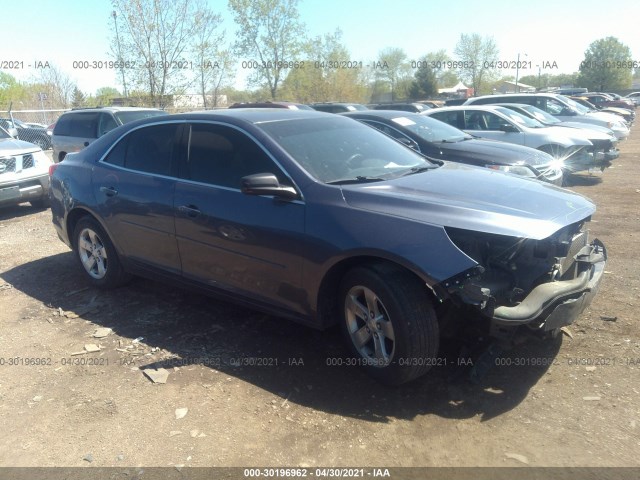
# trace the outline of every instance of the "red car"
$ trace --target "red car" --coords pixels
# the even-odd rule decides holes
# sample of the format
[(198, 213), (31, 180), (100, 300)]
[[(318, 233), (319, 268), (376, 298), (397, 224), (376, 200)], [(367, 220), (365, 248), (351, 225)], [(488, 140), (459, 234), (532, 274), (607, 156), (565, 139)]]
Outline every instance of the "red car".
[(603, 93), (585, 93), (580, 96), (586, 97), (588, 101), (598, 107), (611, 107), (624, 108), (633, 111), (635, 108), (635, 104), (631, 101), (623, 99), (617, 100), (607, 94)]

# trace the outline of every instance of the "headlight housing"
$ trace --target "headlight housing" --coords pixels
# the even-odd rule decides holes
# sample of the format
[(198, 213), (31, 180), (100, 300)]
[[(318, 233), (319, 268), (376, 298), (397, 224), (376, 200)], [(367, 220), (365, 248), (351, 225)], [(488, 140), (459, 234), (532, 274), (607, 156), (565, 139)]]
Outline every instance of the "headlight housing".
[(500, 171), (517, 175), (529, 178), (538, 178), (538, 174), (530, 167), (526, 165), (488, 165), (487, 168), (494, 170)]
[(33, 157), (36, 165), (40, 167), (47, 167), (54, 162), (41, 150), (38, 150), (32, 154)]

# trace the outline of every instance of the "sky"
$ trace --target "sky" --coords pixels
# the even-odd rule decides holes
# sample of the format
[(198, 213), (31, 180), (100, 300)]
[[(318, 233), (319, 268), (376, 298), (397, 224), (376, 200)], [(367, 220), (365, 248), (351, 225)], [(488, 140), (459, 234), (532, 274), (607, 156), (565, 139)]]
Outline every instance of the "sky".
[[(611, 4), (593, 0), (538, 0), (524, 3), (502, 0), (446, 0), (299, 0), (300, 15), (310, 37), (341, 30), (351, 58), (345, 59), (372, 63), (383, 48), (401, 47), (412, 61), (429, 52), (445, 49), (451, 57), (461, 34), (477, 33), (493, 37), (500, 51), (501, 60), (531, 62), (531, 70), (519, 70), (519, 76), (538, 74), (538, 66), (556, 64), (555, 68), (541, 69), (542, 74), (570, 73), (577, 70), (590, 43), (603, 37), (614, 36), (631, 49), (634, 60), (640, 61), (640, 36), (639, 32), (640, 4), (637, 0), (614, 0)], [(107, 0), (28, 0), (27, 5), (30, 12), (27, 30), (24, 22), (4, 22), (2, 46), (0, 50), (0, 67), (17, 61), (21, 68), (2, 70), (24, 81), (32, 80), (39, 74), (38, 65), (48, 62), (59, 68), (78, 84), (83, 93), (93, 94), (100, 87), (110, 86), (122, 90), (115, 70), (85, 70), (74, 68), (73, 62), (111, 60), (109, 44), (113, 23), (111, 2)], [(223, 16), (227, 37), (233, 40), (236, 29), (225, 0), (206, 0), (211, 7)], [(24, 18), (25, 6), (22, 2), (4, 0), (1, 4), (4, 19)], [(245, 73), (238, 72), (236, 87), (244, 88)], [(513, 71), (505, 71), (504, 75), (516, 75)]]

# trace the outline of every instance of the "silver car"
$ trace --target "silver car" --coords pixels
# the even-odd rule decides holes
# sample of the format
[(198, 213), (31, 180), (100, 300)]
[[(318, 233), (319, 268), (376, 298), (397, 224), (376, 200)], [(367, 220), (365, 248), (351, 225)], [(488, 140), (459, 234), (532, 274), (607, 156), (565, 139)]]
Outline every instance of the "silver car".
[(504, 94), (483, 96), (467, 99), (464, 105), (486, 105), (502, 103), (523, 103), (535, 106), (551, 114), (560, 120), (593, 124), (609, 128), (613, 131), (618, 139), (626, 139), (629, 135), (629, 129), (621, 118), (613, 114), (602, 112), (593, 112), (566, 96), (550, 93), (541, 93), (529, 94), (520, 93), (516, 94)]
[(475, 136), (527, 146), (549, 153), (561, 163), (564, 171), (568, 173), (590, 169), (596, 165), (594, 157), (590, 151), (594, 145), (582, 135), (574, 135), (571, 130), (560, 127), (546, 127), (536, 120), (525, 116), (507, 108), (493, 105), (472, 106), (444, 107), (424, 114), (450, 124)]
[(42, 208), (48, 206), (49, 180), (49, 166), (53, 163), (40, 147), (31, 143), (15, 139), (5, 130), (0, 127), (0, 206), (13, 205), (29, 201), (35, 207)]
[(77, 152), (88, 146), (93, 141), (116, 127), (135, 120), (166, 114), (167, 113), (157, 109), (129, 107), (100, 107), (74, 110), (62, 115), (55, 124), (52, 137), (53, 155), (54, 162), (61, 162), (68, 153)]

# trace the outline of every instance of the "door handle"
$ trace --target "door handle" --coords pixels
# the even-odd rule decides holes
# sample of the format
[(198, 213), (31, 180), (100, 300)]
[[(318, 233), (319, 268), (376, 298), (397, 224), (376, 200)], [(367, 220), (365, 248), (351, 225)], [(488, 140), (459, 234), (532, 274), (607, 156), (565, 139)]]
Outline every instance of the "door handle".
[(113, 187), (106, 187), (104, 186), (99, 188), (100, 192), (104, 193), (107, 197), (112, 197), (117, 195), (118, 193), (118, 191)]
[(201, 212), (196, 206), (192, 205), (185, 205), (178, 207), (178, 211), (192, 218), (199, 216)]

